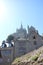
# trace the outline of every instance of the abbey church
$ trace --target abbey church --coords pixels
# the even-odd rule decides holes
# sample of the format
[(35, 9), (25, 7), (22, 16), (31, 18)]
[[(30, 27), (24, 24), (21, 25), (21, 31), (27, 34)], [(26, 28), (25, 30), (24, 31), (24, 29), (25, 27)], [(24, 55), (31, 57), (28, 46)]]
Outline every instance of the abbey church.
[(36, 30), (32, 25), (29, 29), (29, 25), (27, 30), (23, 28), (22, 23), (20, 29), (18, 29), (17, 28), (16, 33), (11, 34), (14, 36), (14, 40), (15, 52), (15, 57), (17, 57), (25, 54), (33, 50), (38, 48), (43, 45), (43, 37), (39, 35), (38, 30)]
[[(5, 62), (12, 62), (14, 58), (18, 57), (30, 52), (31, 51), (36, 49), (42, 46), (43, 46), (43, 36), (39, 35), (38, 30), (36, 30), (33, 26), (29, 27), (28, 25), (27, 31), (24, 27), (23, 29), (22, 23), (20, 29), (18, 29), (15, 31), (17, 32), (10, 35), (14, 36), (14, 41), (13, 39), (14, 44), (11, 48), (11, 46), (5, 47), (4, 48), (0, 47), (0, 59), (2, 63), (4, 59)], [(7, 44), (6, 42), (5, 44)]]

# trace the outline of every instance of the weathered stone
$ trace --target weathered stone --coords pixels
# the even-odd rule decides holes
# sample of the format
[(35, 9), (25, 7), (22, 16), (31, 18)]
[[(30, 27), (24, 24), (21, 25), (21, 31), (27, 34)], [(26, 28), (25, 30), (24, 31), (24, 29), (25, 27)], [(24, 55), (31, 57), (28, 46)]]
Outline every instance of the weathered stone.
[(41, 54), (40, 55), (37, 61), (39, 62), (43, 62), (43, 53)]

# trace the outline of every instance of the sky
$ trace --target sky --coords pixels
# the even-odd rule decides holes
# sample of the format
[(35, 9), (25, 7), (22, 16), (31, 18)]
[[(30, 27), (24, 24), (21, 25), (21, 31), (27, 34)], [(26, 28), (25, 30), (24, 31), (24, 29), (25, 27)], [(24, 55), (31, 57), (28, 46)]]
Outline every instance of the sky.
[(26, 28), (27, 28), (27, 25), (29, 25), (29, 27), (32, 26), (34, 26), (39, 32), (41, 35), (43, 32), (43, 0), (0, 0), (0, 41), (6, 40), (7, 36), (15, 32), (17, 28), (20, 28), (22, 22), (23, 27)]

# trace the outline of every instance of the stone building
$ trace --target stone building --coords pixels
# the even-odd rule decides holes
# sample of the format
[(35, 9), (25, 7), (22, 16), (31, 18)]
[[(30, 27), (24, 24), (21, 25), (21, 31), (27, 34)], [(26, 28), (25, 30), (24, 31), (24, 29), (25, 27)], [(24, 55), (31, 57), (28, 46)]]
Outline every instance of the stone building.
[(2, 62), (2, 58), (4, 61), (11, 62), (12, 62), (15, 57), (18, 57), (23, 55), (29, 52), (42, 46), (43, 44), (43, 37), (40, 35), (39, 34), (37, 30), (32, 26), (30, 28), (29, 25), (27, 31), (24, 27), (23, 29), (22, 23), (20, 29), (18, 29), (15, 31), (17, 32), (10, 35), (14, 36), (14, 41), (13, 39), (14, 45), (13, 47), (10, 47), (11, 45), (8, 47), (2, 48), (4, 47), (0, 48), (0, 59)]
[(27, 30), (23, 28), (22, 23), (20, 29), (17, 29), (16, 33), (11, 34), (14, 36), (14, 45), (15, 47), (14, 48), (15, 52), (14, 53), (15, 57), (17, 57), (25, 54), (33, 50), (38, 48), (43, 45), (43, 40), (41, 34), (40, 36), (38, 32), (32, 25), (29, 29), (29, 25)]

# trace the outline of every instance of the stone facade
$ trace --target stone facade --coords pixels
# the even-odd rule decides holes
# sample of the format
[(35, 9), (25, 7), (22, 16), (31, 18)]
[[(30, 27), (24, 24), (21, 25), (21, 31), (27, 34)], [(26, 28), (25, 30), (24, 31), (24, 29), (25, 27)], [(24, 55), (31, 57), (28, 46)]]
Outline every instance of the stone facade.
[(30, 29), (28, 25), (28, 30), (24, 29), (22, 25), (22, 23), (20, 29), (17, 29), (16, 33), (11, 34), (13, 37), (14, 35), (14, 41), (13, 39), (14, 45), (13, 47), (0, 48), (1, 53), (0, 53), (2, 56), (0, 58), (1, 62), (3, 59), (5, 63), (7, 61), (8, 62), (12, 62), (15, 57), (18, 57), (23, 55), (29, 52), (42, 46), (43, 46), (43, 37), (39, 35), (38, 31), (32, 26), (31, 25)]
[(0, 48), (0, 63), (7, 63), (5, 62), (11, 63), (14, 58), (14, 54), (13, 56), (14, 52), (13, 47), (9, 48), (11, 47), (7, 47), (5, 48)]
[(16, 33), (12, 34), (14, 37), (14, 41), (15, 51), (15, 55), (14, 53), (15, 57), (17, 57), (23, 55), (33, 50), (38, 48), (43, 45), (43, 41), (42, 36), (40, 36), (37, 30), (32, 26), (31, 25), (30, 29), (28, 25), (28, 31), (26, 31), (26, 28), (25, 30), (21, 24), (21, 28), (19, 29), (17, 29)]

